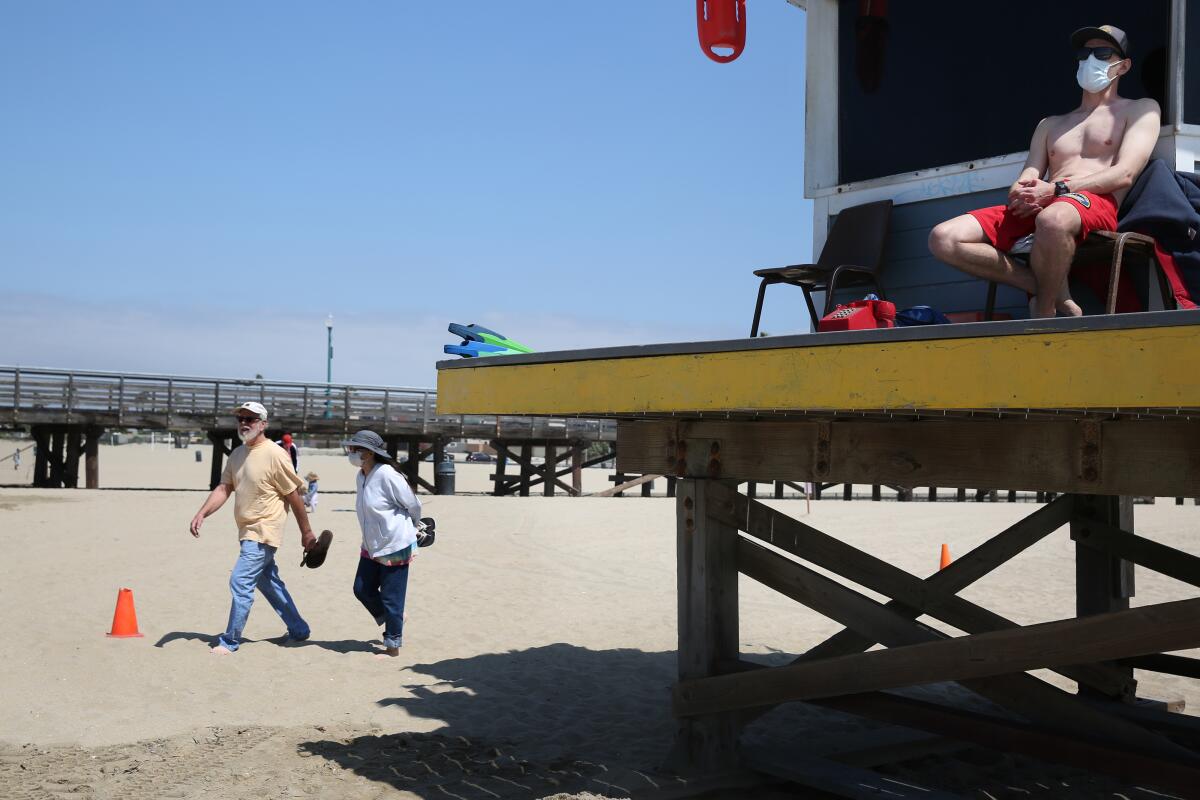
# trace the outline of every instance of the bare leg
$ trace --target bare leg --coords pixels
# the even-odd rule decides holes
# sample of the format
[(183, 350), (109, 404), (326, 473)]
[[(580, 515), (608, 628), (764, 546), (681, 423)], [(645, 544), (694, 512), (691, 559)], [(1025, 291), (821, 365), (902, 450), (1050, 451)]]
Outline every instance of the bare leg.
[(1038, 214), (1036, 222), (1036, 232), (1030, 260), (1037, 283), (1042, 288), (1035, 299), (1033, 314), (1038, 317), (1054, 317), (1058, 309), (1071, 316), (1080, 316), (1083, 312), (1070, 297), (1067, 278), (1076, 249), (1076, 238), (1081, 230), (1081, 220), (1077, 211), (1068, 203), (1059, 202), (1051, 205)]
[(977, 219), (969, 214), (965, 214), (934, 226), (929, 238), (929, 247), (935, 257), (975, 277), (1015, 287), (1030, 294), (1037, 294), (1038, 284), (1034, 271), (994, 248), (988, 241)]

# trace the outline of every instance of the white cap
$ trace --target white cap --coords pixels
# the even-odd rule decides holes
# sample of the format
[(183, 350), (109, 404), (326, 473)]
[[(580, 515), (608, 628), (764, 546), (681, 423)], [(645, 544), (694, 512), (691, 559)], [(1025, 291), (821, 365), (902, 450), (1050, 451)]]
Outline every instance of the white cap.
[(252, 401), (248, 401), (241, 404), (234, 409), (235, 416), (240, 411), (246, 411), (255, 414), (262, 420), (266, 420), (268, 417), (267, 409), (260, 403)]

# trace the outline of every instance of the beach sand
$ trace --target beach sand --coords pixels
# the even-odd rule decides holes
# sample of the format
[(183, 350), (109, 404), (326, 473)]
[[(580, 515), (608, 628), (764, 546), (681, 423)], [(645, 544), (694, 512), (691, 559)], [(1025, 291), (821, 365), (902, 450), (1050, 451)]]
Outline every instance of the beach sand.
[[(328, 489), (312, 522), (336, 534), (327, 563), (318, 570), (300, 569), (299, 534), (291, 524), (278, 557), (283, 576), (314, 632), (302, 645), (281, 646), (282, 624), (261, 598), (255, 603), (241, 651), (223, 659), (207, 652), (229, 613), (227, 579), (238, 550), (230, 504), (208, 520), (198, 541), (188, 534), (188, 522), (205, 497), (203, 491), (0, 490), (0, 533), (8, 549), (0, 571), (8, 650), (0, 665), (0, 795), (7, 797), (227, 797), (466, 798), (612, 795), (685, 785), (662, 769), (675, 728), (668, 711), (676, 642), (674, 501), (663, 498), (422, 497), (426, 514), (437, 518), (439, 537), (412, 566), (404, 647), (399, 658), (379, 660), (379, 630), (350, 593), (359, 545), (351, 493), (353, 471), (340, 456), (306, 456), (300, 470), (317, 469)], [(803, 501), (783, 500), (773, 505), (919, 576), (935, 571), (942, 542), (960, 555), (1033, 510), (1033, 504), (816, 502), (806, 517)], [(1022, 623), (1073, 616), (1074, 549), (1064, 528), (964, 592), (966, 597)], [(740, 581), (741, 650), (763, 663), (780, 664), (837, 631), (838, 626), (745, 578)], [(151, 484), (180, 489), (207, 485), (208, 457), (160, 446), (106, 448), (100, 465), (104, 486)], [(1200, 556), (1200, 509), (1163, 500), (1137, 509), (1139, 533)], [(781, 709), (774, 731), (816, 739), (804, 716), (830, 741), (860, 725), (853, 717)], [(1200, 693), (1193, 681), (1139, 672), (1141, 696), (1186, 701), (1190, 713), (1200, 707)], [(118, 590), (133, 589), (142, 639), (107, 639)], [(1135, 606), (1193, 596), (1185, 585), (1139, 570)], [(997, 782), (1021, 782), (1001, 769), (1001, 777), (964, 776), (1000, 798)], [(495, 465), (460, 464), (474, 480)], [(1058, 789), (1045, 797), (1102, 796)], [(608, 472), (596, 470), (591, 485), (606, 488)]]

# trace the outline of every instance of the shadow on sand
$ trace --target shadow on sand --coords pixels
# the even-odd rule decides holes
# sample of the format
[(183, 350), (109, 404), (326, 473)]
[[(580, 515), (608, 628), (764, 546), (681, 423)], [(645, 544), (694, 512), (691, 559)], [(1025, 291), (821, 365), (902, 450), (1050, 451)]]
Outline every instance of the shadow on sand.
[(397, 705), (413, 716), (445, 723), (436, 733), (401, 733), (300, 743), (301, 752), (324, 757), (362, 776), (426, 798), (526, 798), (587, 791), (600, 795), (621, 797), (685, 783), (660, 769), (673, 742), (675, 726), (670, 714), (669, 692), (676, 666), (676, 653), (629, 650), (594, 651), (566, 644), (555, 644), (543, 647), (411, 666), (411, 670), (433, 680), (404, 686), (404, 693), (378, 700), (379, 705)]
[[(340, 653), (363, 652), (372, 653), (383, 652), (382, 644), (359, 640), (318, 640), (290, 641), (283, 637), (258, 640), (243, 637), (241, 647), (258, 644), (265, 644), (292, 648), (317, 647)], [(182, 631), (175, 631), (164, 634), (153, 646), (160, 648), (172, 642), (183, 640), (200, 641), (210, 646), (217, 644), (218, 634), (214, 634)]]

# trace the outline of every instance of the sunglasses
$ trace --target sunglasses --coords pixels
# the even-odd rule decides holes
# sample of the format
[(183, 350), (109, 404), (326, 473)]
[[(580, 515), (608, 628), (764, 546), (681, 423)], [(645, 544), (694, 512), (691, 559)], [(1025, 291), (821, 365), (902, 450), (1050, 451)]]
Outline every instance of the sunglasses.
[(1089, 56), (1094, 54), (1096, 58), (1102, 61), (1106, 61), (1115, 55), (1119, 56), (1122, 60), (1125, 58), (1124, 54), (1115, 47), (1107, 46), (1099, 46), (1095, 47), (1081, 47), (1077, 49), (1076, 54), (1077, 61), (1082, 61), (1087, 60)]
[(252, 424), (261, 420), (256, 416), (248, 416), (238, 415), (234, 417), (238, 423), (245, 424)]

